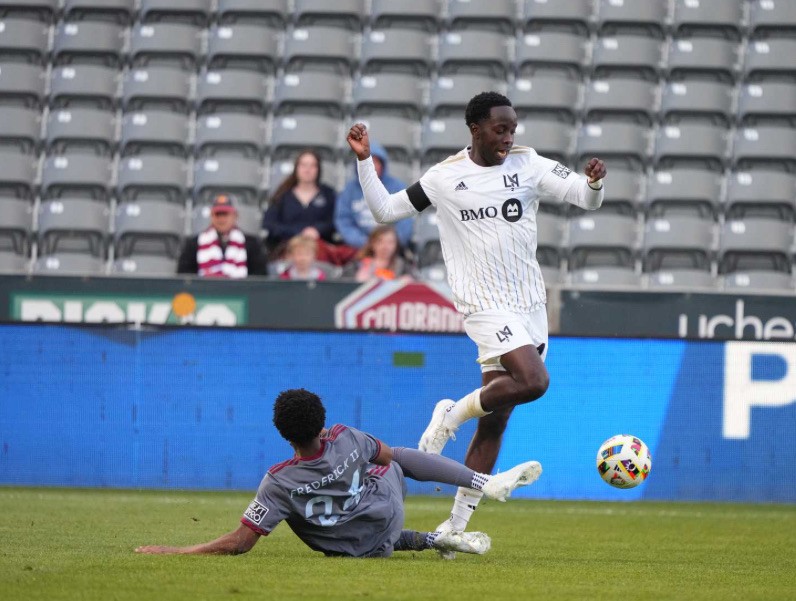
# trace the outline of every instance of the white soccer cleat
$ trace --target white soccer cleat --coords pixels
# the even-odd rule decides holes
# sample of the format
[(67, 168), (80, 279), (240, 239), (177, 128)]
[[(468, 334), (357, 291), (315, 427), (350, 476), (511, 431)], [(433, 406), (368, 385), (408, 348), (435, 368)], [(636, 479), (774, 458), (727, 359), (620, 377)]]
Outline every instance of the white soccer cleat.
[[(450, 561), (456, 559), (456, 550), (439, 548), (435, 543), (434, 547), (437, 551), (440, 557), (445, 560)], [(435, 532), (439, 532), (443, 535), (454, 531), (452, 523), (449, 517), (436, 528)]]
[(455, 400), (445, 399), (437, 403), (434, 410), (429, 424), (421, 437), (418, 448), (421, 451), (434, 454), (441, 454), (442, 450), (449, 439), (455, 440), (455, 433), (458, 427), (445, 423), (450, 420), (448, 413), (455, 404)]
[(536, 461), (524, 462), (505, 472), (491, 476), (487, 482), (482, 488), (482, 492), (488, 498), (504, 502), (516, 488), (533, 483), (539, 478), (542, 472), (542, 467), (540, 463)]
[(491, 539), (487, 534), (479, 532), (472, 532), (452, 531), (441, 531), (433, 543), (433, 547), (438, 550), (444, 559), (444, 553), (449, 553), (455, 557), (455, 552), (458, 552), (483, 555), (491, 548)]

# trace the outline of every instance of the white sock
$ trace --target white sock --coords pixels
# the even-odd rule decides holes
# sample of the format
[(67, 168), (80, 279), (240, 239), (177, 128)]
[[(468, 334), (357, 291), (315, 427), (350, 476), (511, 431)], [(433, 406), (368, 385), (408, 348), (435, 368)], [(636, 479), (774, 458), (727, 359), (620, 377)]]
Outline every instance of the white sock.
[(481, 388), (478, 388), (457, 401), (448, 413), (448, 419), (450, 419), (455, 427), (459, 426), (463, 423), (470, 419), (482, 417), (491, 413), (483, 410), (480, 399)]
[(450, 518), (453, 530), (458, 531), (465, 531), (470, 519), (483, 495), (483, 492), (461, 487), (459, 486), (455, 499)]

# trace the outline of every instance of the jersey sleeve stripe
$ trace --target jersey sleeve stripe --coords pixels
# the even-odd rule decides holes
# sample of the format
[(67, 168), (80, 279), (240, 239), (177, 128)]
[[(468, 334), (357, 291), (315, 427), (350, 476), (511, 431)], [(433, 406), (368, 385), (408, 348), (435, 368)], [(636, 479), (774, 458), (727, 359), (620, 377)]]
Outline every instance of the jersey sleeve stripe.
[(249, 521), (245, 518), (241, 518), (240, 522), (247, 527), (256, 533), (262, 536), (267, 536), (271, 533), (255, 525)]
[(411, 203), (418, 212), (421, 212), (430, 206), (431, 202), (419, 182), (415, 182), (405, 190)]

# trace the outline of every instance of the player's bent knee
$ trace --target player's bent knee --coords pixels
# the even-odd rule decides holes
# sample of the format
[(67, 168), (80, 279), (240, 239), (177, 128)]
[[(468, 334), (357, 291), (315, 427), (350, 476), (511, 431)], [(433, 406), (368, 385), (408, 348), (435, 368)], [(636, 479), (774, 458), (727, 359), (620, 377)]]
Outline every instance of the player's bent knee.
[(522, 381), (522, 393), (527, 402), (535, 400), (543, 396), (549, 388), (549, 375), (545, 372), (534, 374), (532, 376), (527, 378)]

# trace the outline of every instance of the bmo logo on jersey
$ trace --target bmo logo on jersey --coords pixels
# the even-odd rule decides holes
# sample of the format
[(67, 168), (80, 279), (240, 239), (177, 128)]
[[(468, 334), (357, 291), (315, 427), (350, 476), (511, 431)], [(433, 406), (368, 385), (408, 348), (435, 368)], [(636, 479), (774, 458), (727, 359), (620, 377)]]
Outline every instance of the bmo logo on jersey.
[(518, 222), (521, 218), (523, 213), (522, 204), (518, 199), (510, 198), (504, 202), (502, 209), (502, 213), (505, 220), (511, 223)]
[[(460, 220), (464, 222), (471, 221), (496, 218), (498, 215), (498, 208), (491, 206), (487, 207), (481, 207), (477, 209), (464, 209), (460, 210)], [(505, 220), (511, 223), (518, 221), (522, 217), (523, 211), (521, 202), (517, 199), (511, 198), (504, 202), (502, 206), (502, 215)]]

